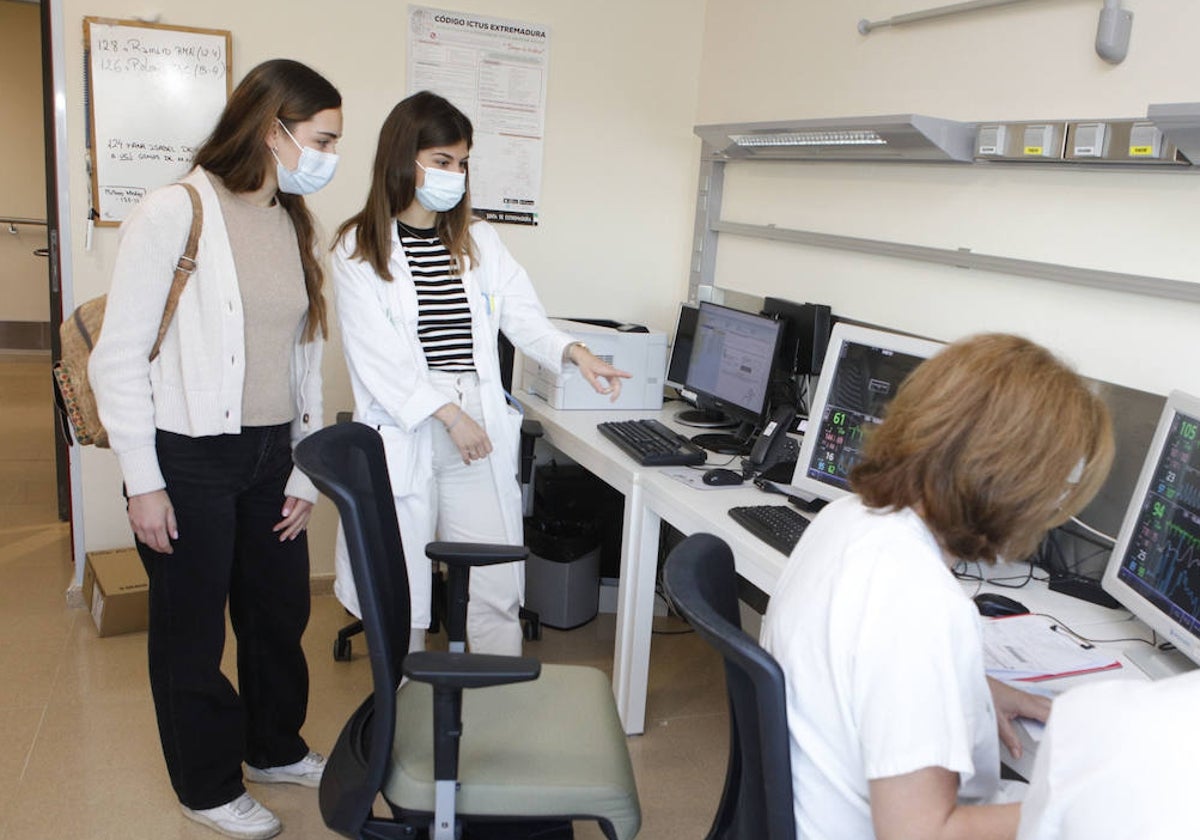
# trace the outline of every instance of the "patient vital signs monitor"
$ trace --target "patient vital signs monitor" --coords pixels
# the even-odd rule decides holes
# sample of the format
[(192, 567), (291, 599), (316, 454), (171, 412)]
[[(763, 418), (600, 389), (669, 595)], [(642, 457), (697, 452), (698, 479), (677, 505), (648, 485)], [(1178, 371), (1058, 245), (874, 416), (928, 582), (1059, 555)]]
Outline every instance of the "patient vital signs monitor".
[(1103, 579), (1103, 587), (1146, 624), (1173, 644), (1192, 663), (1152, 648), (1130, 650), (1128, 656), (1152, 678), (1189, 669), (1200, 662), (1200, 440), (1200, 399), (1177, 391), (1169, 395), (1131, 499)]
[(943, 345), (936, 342), (841, 322), (833, 326), (823, 365), (810, 408), (808, 427), (800, 451), (792, 484), (802, 495), (831, 501), (850, 493), (848, 474), (860, 458), (865, 433), (882, 422), (886, 407), (905, 378), (925, 359), (935, 354)]

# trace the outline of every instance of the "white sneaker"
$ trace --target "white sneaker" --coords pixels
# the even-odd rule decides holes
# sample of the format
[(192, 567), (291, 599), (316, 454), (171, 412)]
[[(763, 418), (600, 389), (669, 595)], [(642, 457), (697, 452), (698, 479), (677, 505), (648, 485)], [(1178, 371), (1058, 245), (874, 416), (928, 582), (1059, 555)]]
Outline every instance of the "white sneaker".
[(325, 757), (311, 750), (304, 758), (292, 764), (266, 768), (258, 768), (246, 764), (245, 778), (250, 781), (262, 783), (291, 783), (313, 788), (318, 788), (326, 763)]
[(222, 834), (240, 840), (262, 840), (276, 836), (281, 830), (282, 826), (279, 820), (273, 813), (247, 793), (243, 793), (239, 797), (224, 805), (208, 809), (196, 810), (180, 805), (185, 816)]

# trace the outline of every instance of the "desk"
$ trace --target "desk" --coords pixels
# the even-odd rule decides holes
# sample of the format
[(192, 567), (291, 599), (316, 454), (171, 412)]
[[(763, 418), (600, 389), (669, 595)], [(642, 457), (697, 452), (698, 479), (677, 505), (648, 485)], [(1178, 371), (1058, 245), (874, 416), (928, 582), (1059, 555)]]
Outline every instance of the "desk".
[[(526, 417), (541, 421), (547, 442), (624, 494), (625, 502), (614, 652), (613, 691), (626, 734), (641, 734), (644, 725), (660, 527), (663, 519), (685, 534), (706, 531), (726, 541), (733, 551), (738, 573), (769, 596), (788, 559), (734, 521), (727, 512), (730, 507), (742, 505), (784, 504), (782, 497), (766, 494), (750, 484), (716, 490), (697, 490), (672, 479), (657, 468), (641, 466), (598, 432), (596, 426), (604, 420), (654, 418), (682, 430), (674, 421), (675, 407), (669, 405), (661, 411), (558, 411), (543, 401), (520, 390), (516, 395), (526, 408)], [(1149, 637), (1149, 630), (1123, 610), (1110, 610), (1048, 590), (1044, 583), (1033, 582), (1019, 591), (983, 583), (984, 590), (1002, 592), (1018, 599), (1033, 611), (1049, 613), (1081, 634), (1096, 638)], [(1122, 670), (1037, 683), (1056, 691), (1083, 680), (1121, 678), (1145, 679), (1140, 670), (1122, 655)], [(988, 578), (1025, 575), (1027, 565), (1001, 565), (983, 570)], [(1035, 748), (1027, 741), (1025, 757), (1012, 767), (1027, 777)], [(980, 584), (964, 580), (964, 591), (973, 595)], [(709, 456), (713, 464), (723, 464), (729, 456)], [(1139, 643), (1122, 643), (1121, 651)]]
[[(972, 596), (978, 591), (998, 592), (1020, 600), (1031, 612), (1052, 615), (1056, 620), (1082, 636), (1093, 639), (1151, 638), (1151, 630), (1124, 609), (1110, 609), (1050, 590), (1044, 582), (1034, 581), (1019, 589), (963, 580), (962, 585), (965, 592)], [(1120, 679), (1147, 680), (1145, 673), (1125, 655), (1125, 651), (1139, 647), (1142, 643), (1133, 640), (1097, 646), (1119, 655), (1122, 667), (1118, 669), (1062, 678), (1042, 680), (1027, 684), (1031, 690), (1047, 690), (1056, 694), (1086, 682)], [(1031, 778), (1037, 743), (1023, 726), (1017, 726), (1022, 741), (1023, 756), (1014, 760), (1002, 746), (1001, 753), (1004, 762), (1027, 779)], [(1028, 564), (998, 564), (983, 569), (985, 577), (991, 579), (1018, 577), (1027, 574)]]
[[(669, 405), (661, 411), (560, 411), (549, 406), (542, 400), (518, 389), (516, 395), (526, 409), (526, 417), (542, 423), (545, 441), (625, 495), (614, 651), (613, 688), (618, 710), (626, 734), (643, 733), (661, 520), (665, 520), (685, 534), (705, 531), (724, 539), (733, 549), (739, 574), (769, 595), (787, 559), (727, 516), (728, 508), (739, 505), (774, 504), (783, 502), (782, 497), (765, 494), (750, 484), (713, 490), (695, 490), (663, 474), (659, 468), (641, 466), (597, 431), (597, 424), (605, 420), (655, 418), (686, 432), (696, 432), (673, 423), (678, 406)], [(711, 455), (713, 465), (723, 465), (731, 456)]]

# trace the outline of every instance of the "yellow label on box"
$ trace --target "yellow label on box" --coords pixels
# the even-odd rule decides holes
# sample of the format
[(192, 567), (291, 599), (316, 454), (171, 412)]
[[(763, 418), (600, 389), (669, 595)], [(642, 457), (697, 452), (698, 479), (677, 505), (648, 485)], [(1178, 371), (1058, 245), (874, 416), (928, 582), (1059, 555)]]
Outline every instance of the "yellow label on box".
[(1131, 146), (1129, 149), (1129, 153), (1130, 157), (1154, 156), (1153, 146)]
[(1044, 147), (1026, 146), (1023, 153), (1027, 156), (1042, 156), (1044, 151)]

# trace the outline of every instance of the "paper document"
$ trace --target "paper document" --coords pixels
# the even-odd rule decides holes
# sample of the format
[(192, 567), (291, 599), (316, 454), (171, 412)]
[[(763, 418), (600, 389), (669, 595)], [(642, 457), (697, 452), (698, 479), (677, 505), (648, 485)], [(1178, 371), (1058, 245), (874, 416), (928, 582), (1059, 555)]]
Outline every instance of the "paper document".
[(1074, 637), (1048, 617), (1034, 614), (998, 618), (983, 619), (983, 642), (986, 672), (989, 676), (1004, 680), (1039, 680), (1117, 668), (1121, 667), (1116, 655), (1098, 649)]

